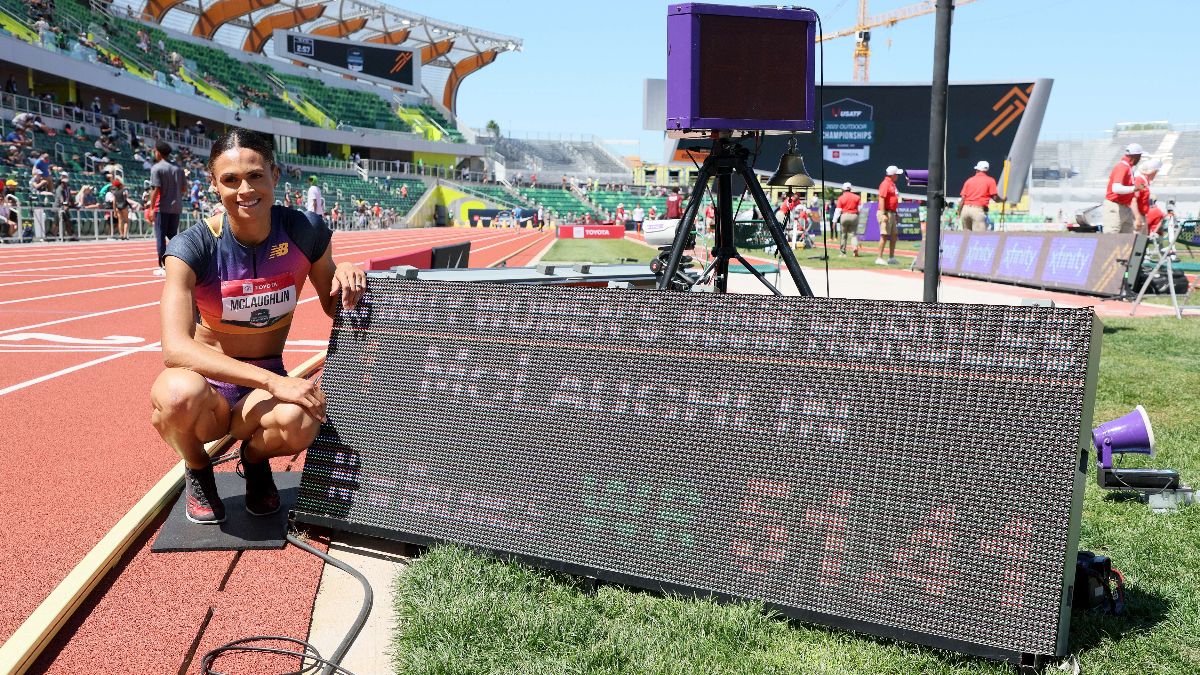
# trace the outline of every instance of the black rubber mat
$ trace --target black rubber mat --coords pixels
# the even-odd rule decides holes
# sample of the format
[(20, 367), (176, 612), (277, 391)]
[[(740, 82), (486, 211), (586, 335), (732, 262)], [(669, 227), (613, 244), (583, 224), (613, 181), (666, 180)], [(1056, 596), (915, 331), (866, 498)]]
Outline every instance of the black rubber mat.
[(193, 523), (186, 518), (182, 492), (176, 501), (151, 549), (155, 552), (222, 550), (281, 549), (286, 545), (287, 517), (296, 500), (301, 477), (301, 472), (277, 472), (272, 475), (280, 493), (281, 509), (270, 516), (259, 517), (250, 515), (245, 509), (245, 480), (233, 472), (216, 473), (217, 486), (226, 510), (226, 521), (217, 525), (205, 525)]

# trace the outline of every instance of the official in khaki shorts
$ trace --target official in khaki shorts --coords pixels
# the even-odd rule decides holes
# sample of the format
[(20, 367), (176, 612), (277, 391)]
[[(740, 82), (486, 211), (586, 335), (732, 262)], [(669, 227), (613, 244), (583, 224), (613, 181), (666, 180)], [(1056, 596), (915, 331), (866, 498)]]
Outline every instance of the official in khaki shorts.
[(833, 220), (840, 224), (840, 252), (844, 257), (851, 250), (856, 258), (859, 254), (858, 234), (860, 197), (854, 191), (851, 183), (847, 182), (842, 185), (843, 192), (836, 201), (836, 209)]
[(1145, 189), (1146, 185), (1135, 185), (1133, 179), (1133, 167), (1137, 165), (1143, 153), (1143, 147), (1135, 142), (1126, 146), (1124, 155), (1111, 172), (1107, 187), (1103, 209), (1102, 232), (1107, 233), (1130, 233), (1134, 231), (1134, 216), (1132, 205), (1135, 195)]
[[(879, 265), (891, 265), (898, 264), (895, 254), (895, 249), (898, 237), (898, 191), (895, 185), (896, 176), (903, 174), (903, 170), (893, 164), (885, 169), (885, 177), (880, 185), (878, 194), (879, 202), (878, 220), (880, 231), (880, 242), (879, 253), (875, 263)], [(888, 259), (882, 258), (886, 246), (890, 246)]]
[(986, 161), (979, 161), (975, 166), (975, 175), (966, 180), (960, 193), (961, 199), (959, 206), (961, 227), (965, 231), (987, 231), (986, 212), (986, 207), (992, 201), (998, 200), (998, 191), (996, 181), (987, 173), (990, 169), (990, 164)]

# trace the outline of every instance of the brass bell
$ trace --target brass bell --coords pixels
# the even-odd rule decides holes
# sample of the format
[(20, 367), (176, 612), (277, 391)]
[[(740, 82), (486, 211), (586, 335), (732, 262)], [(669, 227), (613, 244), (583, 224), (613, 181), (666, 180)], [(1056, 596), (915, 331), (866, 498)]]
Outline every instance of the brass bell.
[(795, 151), (795, 136), (790, 141), (786, 154), (781, 156), (777, 170), (767, 181), (767, 185), (775, 187), (812, 187), (816, 184), (807, 173), (802, 156)]

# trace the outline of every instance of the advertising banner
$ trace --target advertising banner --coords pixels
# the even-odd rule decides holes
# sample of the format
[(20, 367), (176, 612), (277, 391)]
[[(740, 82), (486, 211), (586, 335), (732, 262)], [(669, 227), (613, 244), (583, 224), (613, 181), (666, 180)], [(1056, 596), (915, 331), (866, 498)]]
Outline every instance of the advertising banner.
[(611, 239), (619, 239), (625, 236), (625, 226), (621, 224), (610, 224), (589, 224), (585, 225), (577, 224), (558, 226), (557, 237), (561, 239), (594, 239), (598, 238)]
[[(905, 201), (899, 203), (897, 212), (899, 231), (898, 240), (920, 240), (922, 237), (920, 211), (920, 203), (915, 201)], [(866, 225), (860, 224), (860, 241), (880, 241), (880, 230), (878, 216), (878, 202), (869, 202), (860, 208), (860, 222)]]
[[(1007, 232), (956, 232), (942, 233), (941, 270), (943, 274), (1012, 283), (1037, 288), (1072, 291), (1105, 296), (1115, 296), (1121, 293), (1128, 262), (1131, 258), (1140, 259), (1140, 249), (1145, 248), (1146, 238), (1135, 234), (1103, 234)], [(916, 269), (924, 269), (924, 248), (918, 254)]]

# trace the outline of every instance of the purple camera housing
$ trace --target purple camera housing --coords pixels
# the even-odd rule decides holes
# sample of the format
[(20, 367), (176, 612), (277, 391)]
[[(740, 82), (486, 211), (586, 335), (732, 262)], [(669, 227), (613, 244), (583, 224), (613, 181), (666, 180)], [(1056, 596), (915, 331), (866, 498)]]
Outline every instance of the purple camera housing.
[(668, 40), (667, 112), (667, 131), (733, 130), (808, 131), (815, 130), (815, 56), (816, 14), (809, 10), (686, 3), (668, 6), (667, 32)]

